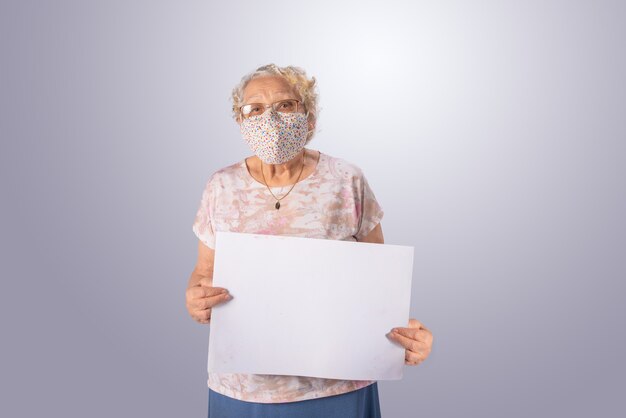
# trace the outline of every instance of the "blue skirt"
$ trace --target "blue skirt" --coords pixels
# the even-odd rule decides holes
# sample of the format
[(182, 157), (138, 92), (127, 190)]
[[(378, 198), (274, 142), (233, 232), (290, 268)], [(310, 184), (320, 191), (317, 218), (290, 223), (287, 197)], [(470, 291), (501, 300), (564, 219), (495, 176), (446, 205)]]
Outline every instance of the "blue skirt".
[(300, 401), (280, 403), (261, 403), (238, 400), (218, 393), (209, 388), (208, 418), (295, 418), (315, 418), (319, 417), (330, 418), (381, 418), (377, 381), (367, 386), (357, 390), (337, 395)]

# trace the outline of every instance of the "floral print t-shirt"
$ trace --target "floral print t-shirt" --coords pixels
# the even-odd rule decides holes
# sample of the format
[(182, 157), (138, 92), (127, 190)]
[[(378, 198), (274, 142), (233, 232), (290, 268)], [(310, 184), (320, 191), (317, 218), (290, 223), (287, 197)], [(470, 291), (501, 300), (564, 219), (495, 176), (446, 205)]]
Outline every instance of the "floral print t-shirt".
[[(320, 153), (314, 172), (298, 182), (284, 199), (280, 200), (280, 209), (275, 208), (276, 199), (270, 194), (266, 186), (251, 176), (244, 160), (218, 170), (209, 177), (203, 192), (192, 229), (198, 239), (211, 248), (215, 250), (215, 231), (223, 231), (356, 241), (363, 239), (380, 221), (384, 213), (360, 168), (344, 159)], [(299, 376), (255, 374), (230, 374), (209, 372), (207, 383), (209, 388), (224, 395), (244, 401), (267, 403), (290, 402), (341, 394), (359, 389), (375, 382), (371, 380), (344, 380)], [(273, 194), (279, 198), (289, 191), (292, 185), (271, 187)]]

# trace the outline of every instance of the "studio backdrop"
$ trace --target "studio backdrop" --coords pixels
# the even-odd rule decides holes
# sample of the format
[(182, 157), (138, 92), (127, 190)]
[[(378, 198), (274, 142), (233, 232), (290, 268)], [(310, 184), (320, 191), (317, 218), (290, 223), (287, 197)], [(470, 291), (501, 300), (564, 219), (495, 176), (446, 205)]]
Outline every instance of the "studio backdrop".
[(301, 3), (290, 1), (68, 1), (3, 0), (0, 4), (0, 303), (2, 331), (0, 417), (206, 417), (208, 328), (191, 320), (185, 307), (185, 289), (196, 260), (198, 241), (191, 228), (204, 185), (212, 172), (252, 155), (231, 116), (230, 92), (243, 75), (266, 63), (299, 66), (318, 80), (320, 110), (316, 136), (307, 146), (361, 166), (385, 213), (381, 222), (386, 243), (416, 247), (410, 313), (434, 332), (433, 352), (423, 364), (405, 369), (403, 380), (379, 382), (383, 417), (607, 417), (624, 415), (625, 336), (626, 170), (625, 4), (618, 1), (321, 1)]

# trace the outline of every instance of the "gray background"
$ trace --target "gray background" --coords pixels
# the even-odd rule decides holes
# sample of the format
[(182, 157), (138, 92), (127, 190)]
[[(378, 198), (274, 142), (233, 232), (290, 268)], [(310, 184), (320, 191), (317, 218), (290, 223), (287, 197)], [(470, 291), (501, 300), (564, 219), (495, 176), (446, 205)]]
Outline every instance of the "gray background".
[(1, 0), (0, 7), (0, 208), (2, 356), (0, 417), (205, 417), (208, 329), (187, 317), (183, 293), (195, 262), (197, 241), (190, 228), (207, 178), (214, 171), (250, 155), (230, 114), (229, 92), (244, 74), (263, 64), (298, 65), (318, 79), (321, 109), (317, 136), (309, 146), (361, 166), (386, 213), (382, 223), (387, 243), (416, 246), (411, 315), (430, 327), (436, 336), (431, 357), (419, 367), (406, 367), (403, 381), (379, 382), (384, 417), (623, 416), (625, 381), (625, 223), (626, 6), (620, 1), (431, 1), (340, 2), (20, 1)]

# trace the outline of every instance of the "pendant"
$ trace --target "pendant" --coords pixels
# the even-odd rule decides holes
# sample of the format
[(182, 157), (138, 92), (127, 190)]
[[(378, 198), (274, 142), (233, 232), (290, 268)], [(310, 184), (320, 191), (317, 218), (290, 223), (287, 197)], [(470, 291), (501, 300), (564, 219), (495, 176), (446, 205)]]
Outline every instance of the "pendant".
[(278, 210), (280, 207), (280, 203), (278, 200), (275, 205), (275, 208)]

